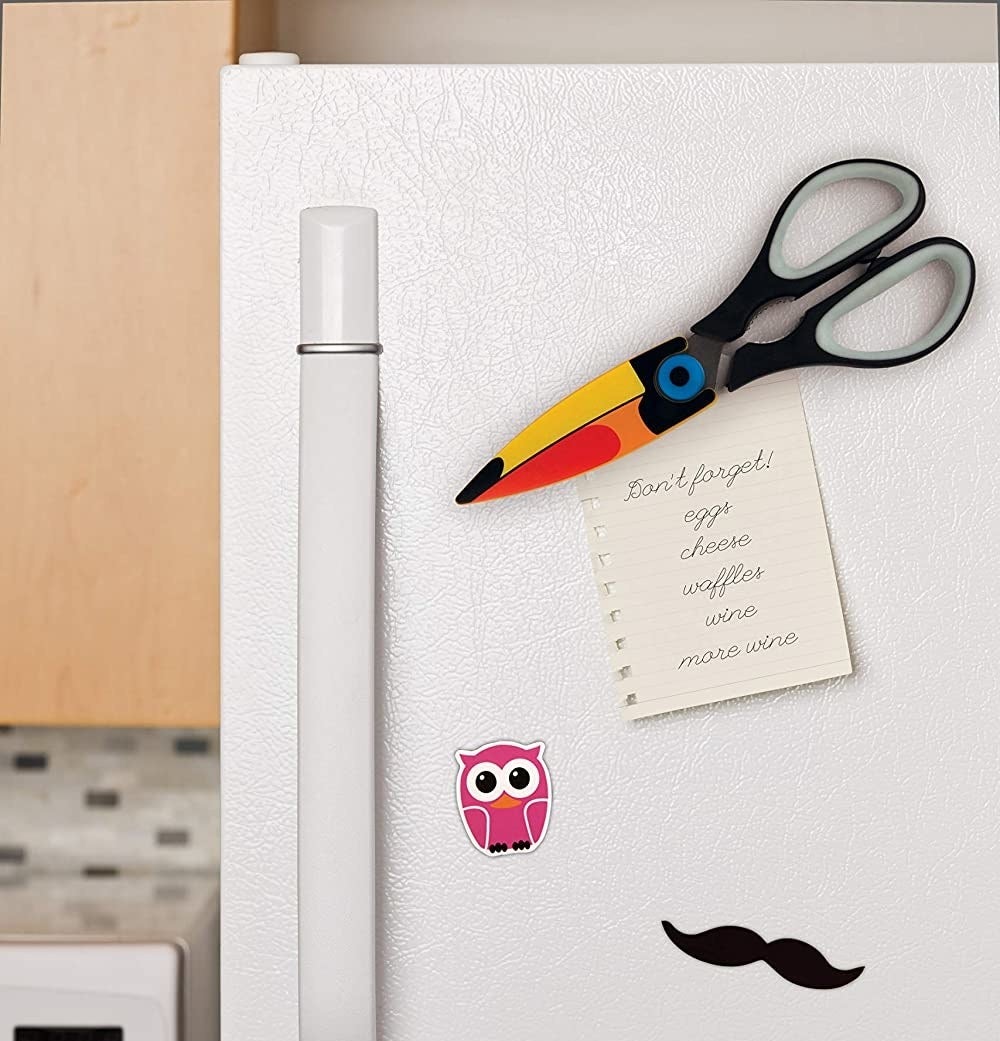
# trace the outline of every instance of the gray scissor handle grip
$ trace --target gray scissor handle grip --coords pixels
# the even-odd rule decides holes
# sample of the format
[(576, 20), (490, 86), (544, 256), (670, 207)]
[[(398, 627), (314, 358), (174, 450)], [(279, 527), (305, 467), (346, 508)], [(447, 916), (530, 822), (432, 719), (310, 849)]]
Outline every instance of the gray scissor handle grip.
[[(854, 159), (834, 163), (810, 175), (796, 186), (777, 212), (756, 258), (744, 277), (727, 298), (711, 312), (692, 326), (692, 332), (723, 342), (730, 342), (743, 336), (754, 314), (767, 303), (781, 299), (797, 299), (856, 264), (871, 262), (887, 244), (911, 227), (921, 214), (925, 201), (924, 188), (916, 174), (901, 165), (878, 159)], [(790, 267), (784, 256), (783, 247), (792, 221), (805, 202), (823, 188), (835, 183), (855, 179), (873, 179), (891, 185), (900, 195), (899, 205), (892, 213), (851, 236), (809, 264), (799, 268)]]
[[(733, 391), (760, 377), (801, 366), (830, 365), (864, 368), (882, 368), (903, 364), (928, 354), (947, 340), (962, 321), (971, 300), (975, 282), (975, 266), (971, 253), (960, 243), (950, 238), (931, 238), (908, 246), (892, 256), (876, 260), (862, 276), (808, 310), (793, 331), (782, 339), (765, 343), (746, 343), (739, 347), (733, 357), (727, 382), (728, 389)], [(834, 325), (839, 319), (897, 285), (935, 260), (945, 262), (952, 271), (954, 280), (950, 298), (930, 331), (905, 346), (877, 351), (855, 350), (843, 346), (834, 335)]]
[[(822, 316), (816, 325), (815, 338), (820, 348), (831, 355), (851, 361), (901, 361), (923, 355), (945, 340), (958, 324), (970, 302), (974, 281), (974, 268), (971, 256), (962, 245), (952, 240), (938, 239), (919, 244), (913, 251), (885, 259), (884, 264), (835, 302)], [(946, 262), (953, 274), (953, 287), (948, 303), (932, 328), (910, 344), (895, 348), (877, 351), (863, 351), (844, 347), (835, 337), (833, 327), (838, 320), (897, 285), (913, 274), (935, 261)]]
[[(825, 269), (835, 267), (848, 258), (865, 252), (866, 248), (881, 244), (910, 225), (923, 207), (924, 192), (920, 181), (913, 172), (901, 166), (879, 160), (857, 160), (839, 163), (819, 171), (799, 185), (785, 203), (773, 229), (768, 254), (768, 265), (772, 273), (782, 279), (795, 280), (817, 275)], [(876, 180), (892, 186), (900, 196), (899, 204), (890, 214), (857, 232), (810, 263), (800, 267), (792, 267), (785, 258), (783, 249), (791, 223), (804, 204), (819, 191), (833, 184), (856, 179)]]

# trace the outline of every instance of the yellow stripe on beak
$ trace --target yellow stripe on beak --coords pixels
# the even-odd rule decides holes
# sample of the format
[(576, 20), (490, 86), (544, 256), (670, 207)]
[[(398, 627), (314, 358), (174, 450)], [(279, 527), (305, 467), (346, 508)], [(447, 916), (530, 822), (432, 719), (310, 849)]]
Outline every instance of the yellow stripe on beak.
[(560, 401), (534, 421), (496, 454), (504, 461), (504, 475), (557, 441), (590, 422), (630, 401), (642, 396), (645, 388), (632, 366), (626, 362), (599, 376)]

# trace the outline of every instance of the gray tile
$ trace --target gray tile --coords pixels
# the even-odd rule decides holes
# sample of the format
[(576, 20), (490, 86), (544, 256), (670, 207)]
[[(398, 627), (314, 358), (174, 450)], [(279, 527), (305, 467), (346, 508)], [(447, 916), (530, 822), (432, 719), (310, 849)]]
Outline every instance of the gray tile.
[(125, 877), (157, 872), (214, 872), (219, 866), (219, 770), (217, 730), (20, 728), (0, 733), (0, 870), (6, 877), (27, 871), (48, 876), (90, 874), (112, 867)]

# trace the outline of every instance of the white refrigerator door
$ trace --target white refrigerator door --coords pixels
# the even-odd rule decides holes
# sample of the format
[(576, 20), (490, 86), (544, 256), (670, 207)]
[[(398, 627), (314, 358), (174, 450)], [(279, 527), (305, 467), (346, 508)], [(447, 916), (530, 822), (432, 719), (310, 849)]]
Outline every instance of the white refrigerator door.
[[(1000, 1019), (996, 615), (1000, 440), (996, 435), (1000, 324), (996, 66), (242, 67), (223, 73), (223, 1022), (226, 1041), (296, 1037), (295, 711), (297, 336), (297, 219), (301, 207), (331, 203), (375, 206), (380, 215), (382, 360), (378, 586), (379, 1028), (384, 1041), (647, 1041), (858, 1041), (858, 1037), (989, 1041)], [(980, 264), (977, 295), (962, 331), (927, 361), (883, 372), (816, 370), (800, 377), (856, 664), (852, 677), (626, 724), (616, 712), (580, 510), (571, 487), (462, 510), (451, 499), (493, 449), (568, 390), (705, 313), (747, 268), (778, 202), (805, 173), (839, 158), (874, 155), (917, 169), (929, 190), (926, 214), (905, 241), (940, 233), (966, 241)], [(455, 751), (503, 738), (544, 742), (555, 793), (546, 841), (527, 855), (488, 859), (468, 842), (455, 806)], [(664, 937), (663, 918), (690, 933), (729, 923), (811, 942), (839, 967), (866, 966), (856, 982), (830, 992), (795, 987), (762, 963), (725, 969), (687, 958)], [(894, 296), (869, 319), (885, 340), (925, 302)], [(855, 200), (842, 192), (829, 203), (835, 216)]]

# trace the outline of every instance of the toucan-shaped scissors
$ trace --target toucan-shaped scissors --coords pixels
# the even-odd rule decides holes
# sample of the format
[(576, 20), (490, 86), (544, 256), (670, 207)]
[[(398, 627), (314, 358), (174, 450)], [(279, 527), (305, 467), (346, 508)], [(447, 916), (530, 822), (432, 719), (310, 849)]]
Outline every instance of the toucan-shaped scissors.
[[(736, 391), (759, 377), (800, 366), (833, 365), (866, 368), (891, 367), (921, 358), (940, 346), (956, 329), (969, 306), (975, 279), (974, 261), (966, 247), (951, 238), (927, 238), (884, 258), (879, 252), (914, 224), (925, 206), (925, 192), (919, 177), (903, 166), (886, 161), (863, 159), (835, 163), (813, 173), (797, 186), (779, 209), (758, 255), (742, 281), (714, 311), (692, 325), (690, 334), (670, 339), (609, 370), (554, 405), (502, 448), (469, 482), (455, 500), (460, 504), (480, 502), (532, 490), (582, 474), (639, 448), (713, 404), (721, 390)], [(905, 347), (875, 351), (858, 351), (840, 345), (833, 332), (835, 322), (935, 260), (945, 262), (954, 274), (951, 297), (932, 329)], [(793, 269), (784, 258), (783, 246), (790, 223), (807, 199), (830, 184), (855, 178), (880, 180), (896, 189), (901, 201), (892, 213), (855, 234), (809, 264)], [(766, 304), (781, 299), (797, 299), (856, 264), (868, 265), (860, 277), (808, 309), (792, 333), (773, 342), (747, 342), (728, 352), (725, 348), (744, 335), (753, 317)]]

